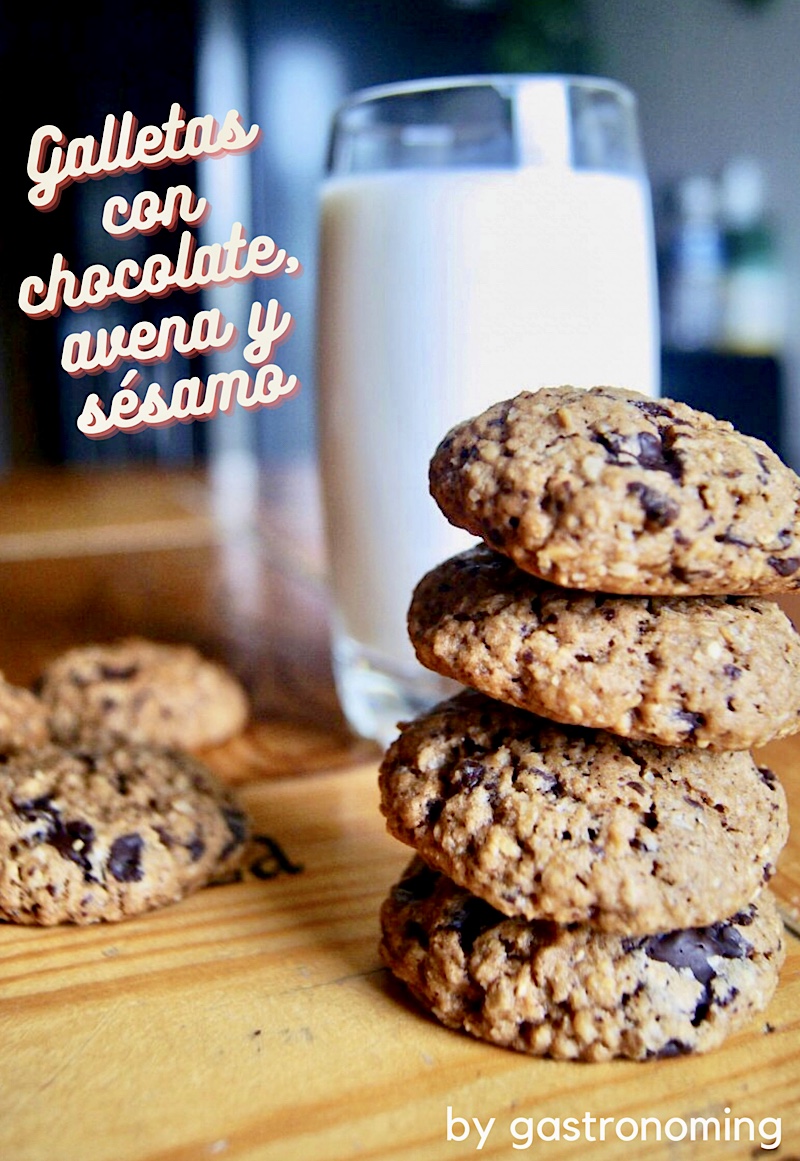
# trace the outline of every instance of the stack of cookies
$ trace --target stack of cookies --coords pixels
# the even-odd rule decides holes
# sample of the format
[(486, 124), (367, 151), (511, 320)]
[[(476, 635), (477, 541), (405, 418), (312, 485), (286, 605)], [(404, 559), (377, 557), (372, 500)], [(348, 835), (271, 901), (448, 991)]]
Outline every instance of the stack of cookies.
[(39, 695), (0, 680), (0, 921), (42, 925), (120, 920), (176, 901), (210, 882), (225, 881), (240, 872), (249, 836), (249, 822), (233, 795), (190, 751), (222, 741), (242, 729), (249, 713), (246, 695), (232, 675), (191, 648), (131, 638), (114, 643), (79, 647), (53, 660), (42, 676)]
[(453, 429), (437, 449), (431, 465), (431, 491), (447, 518), (485, 542), (434, 569), (417, 586), (409, 613), (409, 633), (422, 663), (469, 688), (403, 727), (380, 767), (381, 804), (390, 832), (417, 852), (382, 908), (382, 955), (387, 965), (444, 1024), (519, 1051), (568, 1059), (653, 1058), (711, 1049), (765, 1006), (774, 992), (783, 955), (782, 925), (767, 885), (788, 835), (785, 793), (771, 771), (756, 764), (749, 749), (800, 729), (800, 637), (771, 596), (800, 586), (800, 481), (766, 445), (684, 405), (608, 387), (585, 391), (564, 387), (522, 394)]

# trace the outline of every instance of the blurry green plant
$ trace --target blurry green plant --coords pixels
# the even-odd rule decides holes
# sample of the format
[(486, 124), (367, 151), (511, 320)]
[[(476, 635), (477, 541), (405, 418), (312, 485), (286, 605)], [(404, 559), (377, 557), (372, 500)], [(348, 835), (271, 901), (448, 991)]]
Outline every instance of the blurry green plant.
[(490, 64), (496, 71), (514, 73), (547, 72), (574, 73), (587, 73), (593, 70), (593, 52), (583, 0), (505, 0), (498, 8), (497, 30), (490, 49)]

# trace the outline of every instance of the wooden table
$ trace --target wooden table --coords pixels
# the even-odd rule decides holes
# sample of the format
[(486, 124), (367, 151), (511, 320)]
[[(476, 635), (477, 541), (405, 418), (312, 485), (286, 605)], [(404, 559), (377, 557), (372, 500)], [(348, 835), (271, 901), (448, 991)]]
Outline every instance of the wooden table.
[[(166, 640), (189, 641), (233, 667), (249, 688), (254, 722), (243, 736), (205, 756), (221, 775), (236, 784), (258, 828), (278, 844), (265, 878), (209, 889), (178, 905), (123, 924), (47, 930), (0, 925), (0, 1161), (262, 1161), (323, 1161), (532, 1156), (622, 1158), (800, 1157), (800, 940), (788, 933), (789, 954), (777, 995), (768, 1012), (712, 1055), (644, 1064), (577, 1065), (527, 1059), (447, 1031), (421, 1013), (380, 965), (376, 949), (379, 904), (409, 853), (386, 835), (377, 807), (377, 749), (348, 735), (339, 713), (330, 675), (317, 494), (310, 467), (265, 473), (257, 508), (224, 530), (217, 520), (214, 491), (202, 475), (43, 473), (0, 481), (0, 667), (19, 684), (32, 681), (47, 658), (71, 644), (134, 632)], [(756, 1138), (725, 1142), (619, 1140), (610, 1121), (602, 1143), (599, 1118), (725, 1118), (754, 1121)], [(789, 740), (767, 749), (800, 818), (800, 741)], [(581, 1118), (582, 1142), (534, 1139), (525, 1149), (525, 1118)], [(792, 845), (783, 857), (778, 889), (800, 919), (800, 855)], [(782, 1145), (771, 1153), (761, 1149), (760, 1120), (781, 1117)], [(481, 1150), (473, 1118), (491, 1128)]]

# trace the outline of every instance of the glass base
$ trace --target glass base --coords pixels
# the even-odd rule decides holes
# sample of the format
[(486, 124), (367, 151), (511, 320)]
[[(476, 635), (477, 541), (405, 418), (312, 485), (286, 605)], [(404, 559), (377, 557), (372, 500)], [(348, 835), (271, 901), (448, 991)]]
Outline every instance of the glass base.
[(458, 692), (460, 686), (421, 667), (405, 669), (378, 656), (360, 643), (343, 634), (335, 634), (333, 641), (333, 669), (337, 691), (344, 715), (354, 732), (376, 741), (385, 748), (398, 736), (398, 723), (409, 721), (436, 703)]

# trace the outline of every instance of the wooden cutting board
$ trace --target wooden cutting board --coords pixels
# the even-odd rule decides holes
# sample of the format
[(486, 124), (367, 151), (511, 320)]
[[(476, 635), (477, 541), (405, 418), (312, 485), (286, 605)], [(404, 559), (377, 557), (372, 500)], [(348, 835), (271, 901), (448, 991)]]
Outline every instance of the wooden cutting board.
[[(580, 1065), (528, 1059), (441, 1028), (420, 1011), (381, 966), (377, 954), (377, 915), (382, 898), (408, 859), (408, 851), (386, 835), (378, 810), (374, 762), (313, 775), (253, 783), (239, 790), (259, 829), (276, 843), (261, 865), (262, 878), (204, 891), (178, 905), (124, 924), (47, 930), (0, 926), (0, 1158), (4, 1161), (240, 1161), (341, 1161), (358, 1158), (431, 1161), (475, 1156), (663, 1159), (780, 1157), (785, 1161), (800, 1154), (800, 940), (788, 935), (789, 953), (778, 993), (768, 1012), (710, 1056), (636, 1064)], [(621, 1141), (608, 1121), (606, 1142), (599, 1141), (599, 1118), (690, 1118), (752, 1119), (756, 1140), (743, 1122), (738, 1142)], [(524, 1146), (526, 1119), (578, 1117), (593, 1143), (534, 1139), (529, 1148), (513, 1149), (512, 1124)], [(760, 1148), (759, 1122), (774, 1116), (782, 1119), (782, 1147), (770, 1154)], [(482, 1150), (472, 1117), (489, 1130)], [(545, 1136), (556, 1133), (554, 1121), (543, 1123)]]

